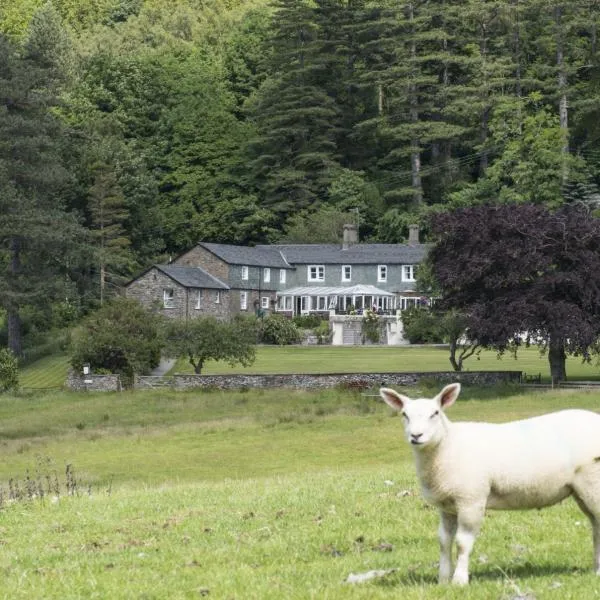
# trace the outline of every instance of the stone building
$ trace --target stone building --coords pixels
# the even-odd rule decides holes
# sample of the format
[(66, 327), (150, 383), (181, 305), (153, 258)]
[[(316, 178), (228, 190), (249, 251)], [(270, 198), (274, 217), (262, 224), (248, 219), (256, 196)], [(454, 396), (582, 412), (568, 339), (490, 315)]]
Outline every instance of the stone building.
[(126, 295), (137, 299), (147, 307), (157, 309), (170, 317), (189, 319), (202, 315), (212, 315), (222, 318), (230, 318), (236, 314), (280, 312), (287, 315), (336, 312), (359, 313), (368, 307), (383, 312), (392, 313), (425, 301), (415, 290), (417, 268), (425, 256), (426, 246), (419, 243), (418, 228), (412, 226), (408, 244), (359, 244), (356, 227), (346, 225), (342, 244), (286, 244), (249, 247), (201, 242), (166, 265), (154, 265), (125, 286)]

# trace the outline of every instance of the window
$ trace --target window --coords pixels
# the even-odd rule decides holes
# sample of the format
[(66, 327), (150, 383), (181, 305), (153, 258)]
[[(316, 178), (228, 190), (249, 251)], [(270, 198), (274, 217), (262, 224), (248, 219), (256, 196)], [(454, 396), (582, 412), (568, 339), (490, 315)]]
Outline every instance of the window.
[(270, 278), (271, 274), (270, 272), (270, 268), (264, 268), (263, 274), (263, 278), (264, 282), (270, 282)]
[(350, 282), (351, 280), (352, 267), (349, 265), (343, 265), (342, 268), (342, 282)]
[(215, 293), (215, 303), (218, 304), (219, 304), (221, 299), (221, 295), (219, 290), (218, 289)]
[(333, 295), (335, 296), (330, 296), (329, 301), (329, 305), (328, 307), (331, 311), (331, 309), (335, 309), (337, 306), (338, 299), (337, 296)]
[(264, 309), (268, 309), (269, 307), (269, 300), (270, 300), (268, 296), (264, 296), (262, 297), (261, 298), (261, 308)]
[(324, 265), (308, 265), (308, 281), (324, 281)]
[(278, 297), (278, 309), (281, 310), (292, 310), (292, 306), (293, 298), (290, 296), (282, 296)]
[(378, 266), (377, 275), (377, 281), (380, 282), (386, 282), (387, 280), (387, 266), (385, 265), (380, 265)]
[(248, 292), (244, 291), (240, 291), (240, 310), (247, 310), (248, 298)]
[(241, 279), (244, 280), (248, 280), (249, 276), (249, 270), (248, 266), (242, 266), (241, 269)]
[(279, 274), (279, 282), (283, 284), (287, 283), (286, 282), (286, 270), (284, 269), (280, 269)]
[(317, 310), (321, 311), (325, 311), (327, 307), (327, 298), (324, 296), (319, 296), (317, 300)]
[(413, 282), (417, 279), (415, 279), (416, 271), (416, 266), (414, 265), (403, 265), (402, 270), (402, 280), (405, 281), (409, 281)]
[(419, 298), (413, 297), (400, 297), (400, 308), (401, 310), (405, 310), (409, 308), (418, 306), (419, 304)]
[(164, 308), (173, 308), (174, 306), (174, 291), (172, 288), (168, 288), (163, 290), (163, 304)]
[(196, 300), (195, 309), (201, 309), (202, 299), (202, 290), (198, 290), (197, 293)]

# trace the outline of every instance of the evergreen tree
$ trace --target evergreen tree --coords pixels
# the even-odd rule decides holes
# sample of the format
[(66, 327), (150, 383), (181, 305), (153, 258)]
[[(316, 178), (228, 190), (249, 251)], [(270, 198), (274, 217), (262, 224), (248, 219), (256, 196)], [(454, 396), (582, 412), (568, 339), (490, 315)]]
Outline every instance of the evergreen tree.
[(5, 37), (0, 36), (0, 149), (0, 211), (3, 217), (0, 223), (1, 259), (0, 284), (2, 304), (7, 314), (9, 348), (19, 357), (22, 352), (21, 312), (24, 306), (37, 303), (47, 303), (63, 285), (58, 275), (67, 275), (70, 258), (82, 236), (82, 230), (73, 215), (65, 212), (60, 192), (70, 179), (61, 161), (61, 144), (66, 134), (50, 109), (57, 104), (56, 89), (59, 79), (58, 51), (51, 43), (65, 39), (53, 12), (45, 6), (32, 22), (31, 30), (22, 49), (13, 47)]

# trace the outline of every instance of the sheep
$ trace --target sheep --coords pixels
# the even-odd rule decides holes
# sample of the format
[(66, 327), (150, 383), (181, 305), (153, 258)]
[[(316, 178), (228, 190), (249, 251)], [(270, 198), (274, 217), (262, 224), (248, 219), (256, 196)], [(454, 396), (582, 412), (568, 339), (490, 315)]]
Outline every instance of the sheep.
[[(439, 582), (456, 584), (465, 586), (469, 581), (469, 557), (486, 509), (530, 509), (551, 506), (572, 495), (592, 524), (595, 570), (600, 576), (600, 415), (587, 410), (565, 410), (527, 419), (500, 424), (473, 422), (451, 422), (443, 412), (456, 401), (460, 391), (460, 383), (454, 383), (444, 387), (433, 399), (412, 399), (391, 389), (381, 387), (380, 394), (387, 404), (402, 414), (406, 439), (412, 446), (417, 473), (423, 496), (439, 509), (440, 523), (438, 532), (440, 549)], [(452, 548), (455, 540), (457, 548), (457, 564), (452, 576)]]

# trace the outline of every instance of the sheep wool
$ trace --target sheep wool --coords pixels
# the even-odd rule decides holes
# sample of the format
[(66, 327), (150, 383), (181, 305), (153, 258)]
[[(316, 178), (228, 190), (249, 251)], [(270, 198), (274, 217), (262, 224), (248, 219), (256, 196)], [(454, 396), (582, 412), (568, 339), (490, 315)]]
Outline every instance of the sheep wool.
[[(440, 548), (439, 581), (465, 585), (469, 580), (469, 557), (484, 516), (486, 509), (537, 509), (552, 505), (572, 496), (591, 523), (593, 532), (595, 572), (600, 576), (600, 415), (590, 411), (580, 410), (566, 410), (528, 419), (499, 424), (468, 422), (451, 422), (443, 412), (456, 401), (460, 391), (460, 383), (445, 386), (433, 399), (412, 399), (391, 389), (381, 387), (380, 394), (387, 404), (402, 414), (406, 439), (412, 446), (417, 473), (424, 497), (439, 509), (440, 517), (439, 536)], [(455, 542), (457, 549), (457, 562), (453, 573), (452, 550)]]

